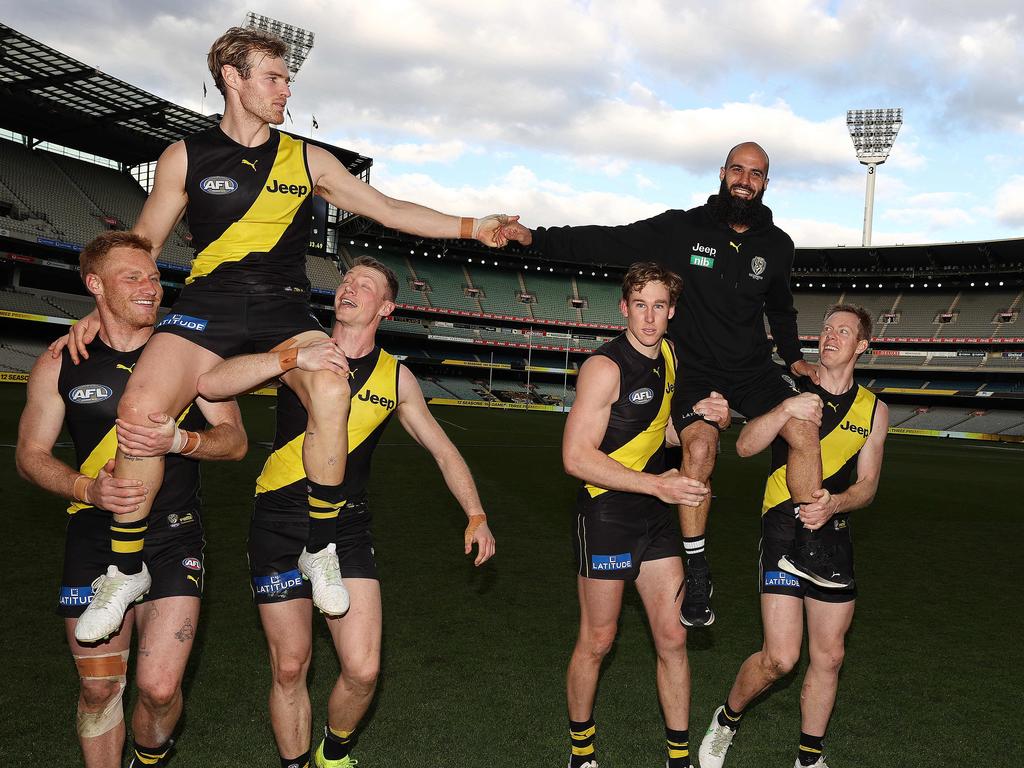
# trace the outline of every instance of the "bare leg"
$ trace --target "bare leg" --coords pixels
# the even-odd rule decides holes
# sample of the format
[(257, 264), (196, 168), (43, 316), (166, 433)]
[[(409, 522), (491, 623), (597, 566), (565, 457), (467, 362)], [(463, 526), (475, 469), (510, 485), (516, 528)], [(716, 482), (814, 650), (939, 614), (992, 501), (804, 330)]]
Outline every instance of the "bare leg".
[[(717, 428), (703, 421), (697, 421), (686, 426), (681, 433), (681, 440), (683, 447), (683, 462), (681, 470), (684, 475), (708, 484), (715, 465), (719, 435)], [(710, 493), (698, 507), (678, 506), (682, 535), (688, 538), (704, 536), (711, 502)]]
[(601, 664), (614, 642), (624, 589), (624, 582), (620, 580), (603, 580), (577, 577), (580, 608), (580, 627), (578, 639), (569, 664), (567, 679), (567, 692), (569, 716), (571, 721), (584, 722), (592, 716)]
[(790, 672), (799, 660), (803, 631), (803, 601), (798, 597), (786, 595), (762, 594), (761, 607), (764, 630), (763, 648), (746, 659), (740, 669), (728, 697), (729, 707), (738, 712), (743, 710), (759, 695), (776, 681)]
[(310, 750), (311, 709), (306, 680), (311, 657), (312, 627), (312, 601), (308, 599), (296, 599), (277, 603), (259, 605), (259, 611), (269, 647), (272, 677), (272, 685), (269, 700), (271, 723), (279, 753), (285, 757), (296, 757)]
[[(191, 342), (169, 333), (158, 333), (151, 337), (133, 371), (118, 406), (118, 419), (134, 424), (150, 427), (149, 414), (165, 413), (175, 418), (196, 398), (198, 377), (217, 365), (223, 358)], [(146, 519), (163, 480), (163, 457), (147, 458), (129, 457), (118, 450), (115, 461), (115, 473), (116, 477), (142, 480), (148, 492), (145, 502), (135, 512), (116, 516), (119, 523), (137, 522)]]
[[(74, 631), (77, 619), (64, 619), (67, 642), (79, 668), (80, 686), (78, 707), (79, 739), (86, 768), (120, 768), (126, 730), (123, 718), (113, 727), (98, 735), (85, 735), (82, 724), (92, 715), (97, 715), (119, 694), (121, 683), (114, 679), (112, 675), (100, 674), (111, 671), (102, 669), (88, 670), (88, 661), (80, 657), (109, 657), (129, 649), (132, 635), (131, 622), (126, 622), (122, 630), (108, 641), (97, 645), (82, 645), (77, 642)], [(87, 732), (92, 730), (85, 726)]]
[(819, 428), (811, 422), (791, 418), (779, 432), (789, 444), (786, 478), (791, 497), (796, 503), (807, 503), (813, 500), (813, 492), (820, 489), (822, 484), (822, 467)]
[(801, 728), (804, 733), (823, 737), (827, 728), (837, 693), (839, 672), (844, 659), (845, 649), (845, 636), (851, 624), (854, 611), (854, 601), (842, 603), (830, 603), (809, 599), (806, 602), (810, 663), (801, 689)]
[(657, 686), (666, 726), (674, 730), (687, 730), (690, 701), (690, 673), (686, 648), (686, 630), (679, 622), (680, 599), (678, 595), (678, 586), (684, 577), (680, 558), (672, 557), (642, 563), (636, 586), (643, 601), (657, 652)]
[(352, 606), (346, 616), (326, 619), (341, 666), (341, 672), (328, 701), (328, 726), (336, 731), (354, 732), (371, 704), (376, 687), (380, 665), (382, 614), (380, 589), (378, 580), (362, 578), (346, 578)]
[(199, 597), (176, 596), (148, 602), (136, 608), (136, 624), (139, 634), (136, 680), (139, 695), (133, 715), (133, 739), (141, 746), (156, 748), (165, 744), (172, 736), (183, 709), (182, 680), (194, 639), (200, 611)]

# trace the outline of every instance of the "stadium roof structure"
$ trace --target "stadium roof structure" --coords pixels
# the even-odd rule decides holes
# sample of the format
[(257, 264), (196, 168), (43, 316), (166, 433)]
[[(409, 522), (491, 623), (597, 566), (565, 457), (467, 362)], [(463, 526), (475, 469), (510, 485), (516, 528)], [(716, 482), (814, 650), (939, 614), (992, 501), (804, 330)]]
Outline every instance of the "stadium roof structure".
[[(131, 166), (155, 160), (169, 144), (216, 124), (220, 115), (204, 115), (173, 103), (104, 73), (0, 23), (0, 95), (5, 107), (0, 113), (0, 126), (38, 141), (46, 141), (106, 158)], [(305, 139), (330, 151), (356, 176), (372, 165), (372, 159), (319, 141)]]

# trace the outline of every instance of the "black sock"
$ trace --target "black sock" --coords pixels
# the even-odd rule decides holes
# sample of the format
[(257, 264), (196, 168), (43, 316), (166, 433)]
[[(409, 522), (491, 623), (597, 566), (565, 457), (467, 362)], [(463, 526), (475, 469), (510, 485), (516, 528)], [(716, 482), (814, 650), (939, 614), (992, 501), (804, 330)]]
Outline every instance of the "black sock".
[(595, 759), (595, 753), (594, 739), (596, 731), (596, 727), (593, 717), (585, 721), (579, 722), (570, 720), (569, 725), (571, 749), (569, 768), (579, 768), (585, 763)]
[(687, 559), (688, 560), (699, 555), (702, 557), (705, 549), (705, 535), (693, 537), (689, 537), (683, 536), (684, 551)]
[(309, 553), (318, 552), (335, 540), (339, 512), (344, 503), (341, 485), (329, 486), (307, 481), (308, 506), (309, 510), (309, 530), (306, 548)]
[(293, 758), (280, 757), (281, 768), (309, 768), (310, 753), (308, 750), (300, 756)]
[(143, 562), (143, 552), (145, 536), (148, 526), (148, 517), (139, 521), (128, 523), (120, 523), (112, 516), (110, 526), (112, 562), (122, 574), (136, 574), (141, 571)]
[(666, 726), (665, 731), (666, 736), (668, 760), (667, 768), (690, 768), (691, 764), (689, 754), (689, 737), (688, 730), (675, 730), (671, 729)]
[(325, 735), (323, 753), (325, 759), (332, 760), (339, 760), (347, 756), (351, 749), (352, 743), (352, 732), (340, 731), (335, 730), (327, 726), (325, 729)]
[(735, 730), (737, 729), (743, 716), (743, 711), (738, 712), (731, 709), (727, 700), (724, 704), (723, 708), (719, 713), (717, 718), (719, 725), (725, 726)]
[(133, 739), (133, 749), (135, 757), (140, 764), (147, 766), (155, 766), (162, 765), (162, 761), (170, 751), (174, 743), (174, 739), (169, 739), (163, 744), (157, 747), (146, 747), (141, 745)]
[(802, 766), (809, 766), (814, 764), (821, 756), (823, 752), (823, 746), (824, 736), (814, 736), (801, 732), (798, 756), (799, 761)]

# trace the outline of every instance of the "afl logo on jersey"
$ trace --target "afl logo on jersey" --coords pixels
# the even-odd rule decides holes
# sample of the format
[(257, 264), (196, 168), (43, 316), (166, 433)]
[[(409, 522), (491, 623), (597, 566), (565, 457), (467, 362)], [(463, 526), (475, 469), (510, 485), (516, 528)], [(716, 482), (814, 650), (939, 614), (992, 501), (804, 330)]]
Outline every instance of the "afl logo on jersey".
[(636, 405), (642, 405), (652, 401), (654, 397), (654, 391), (650, 388), (641, 388), (630, 393), (629, 398), (630, 402)]
[(111, 388), (101, 384), (89, 384), (79, 386), (71, 390), (69, 394), (69, 398), (72, 403), (83, 404), (92, 404), (101, 402), (111, 397), (112, 393)]
[(212, 176), (202, 179), (199, 184), (201, 191), (213, 195), (225, 195), (230, 194), (237, 190), (238, 186), (237, 182), (232, 178), (224, 176)]

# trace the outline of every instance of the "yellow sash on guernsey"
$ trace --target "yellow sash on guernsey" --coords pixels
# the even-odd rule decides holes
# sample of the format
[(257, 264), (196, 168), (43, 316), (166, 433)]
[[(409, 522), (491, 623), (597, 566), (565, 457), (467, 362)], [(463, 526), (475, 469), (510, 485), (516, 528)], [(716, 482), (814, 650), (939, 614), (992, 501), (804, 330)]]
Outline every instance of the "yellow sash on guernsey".
[[(349, 455), (360, 446), (389, 415), (397, 404), (397, 372), (398, 360), (382, 350), (374, 369), (360, 390), (352, 393), (350, 412), (348, 422), (348, 449)], [(256, 494), (278, 490), (306, 478), (302, 460), (302, 451), (304, 440), (304, 431), (286, 444), (271, 452), (256, 483)], [(382, 405), (382, 401), (390, 401), (391, 408)]]
[[(608, 455), (623, 466), (641, 472), (650, 459), (664, 444), (666, 427), (670, 417), (672, 396), (675, 389), (676, 367), (674, 356), (670, 344), (663, 338), (661, 345), (661, 353), (665, 363), (665, 376), (662, 402), (657, 414), (647, 427), (628, 442)], [(593, 499), (609, 490), (587, 483), (583, 485)]]
[(305, 196), (282, 194), (264, 187), (243, 217), (230, 225), (221, 236), (196, 255), (186, 284), (209, 274), (222, 264), (240, 261), (251, 253), (267, 253), (276, 245), (294, 219), (295, 214), (312, 191), (312, 183), (306, 167), (302, 142), (282, 133), (271, 173), (268, 178), (280, 188), (294, 185), (308, 190)]
[[(845, 416), (835, 428), (820, 440), (823, 478), (828, 479), (837, 472), (854, 456), (860, 451), (866, 441), (871, 429), (871, 422), (877, 397), (864, 387), (860, 387), (856, 397)], [(767, 480), (762, 508), (762, 514), (791, 498), (786, 479), (786, 464), (773, 472)]]
[[(91, 478), (96, 478), (99, 472), (106, 464), (110, 460), (115, 458), (117, 447), (116, 428), (112, 427), (92, 450), (80, 467), (78, 472)], [(83, 509), (92, 508), (93, 505), (78, 501), (74, 501), (67, 507), (67, 514), (74, 514)], [(186, 417), (192, 406), (188, 405), (177, 420), (178, 425)]]

